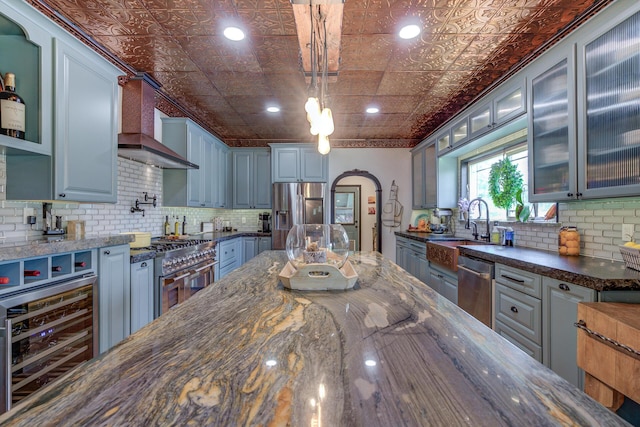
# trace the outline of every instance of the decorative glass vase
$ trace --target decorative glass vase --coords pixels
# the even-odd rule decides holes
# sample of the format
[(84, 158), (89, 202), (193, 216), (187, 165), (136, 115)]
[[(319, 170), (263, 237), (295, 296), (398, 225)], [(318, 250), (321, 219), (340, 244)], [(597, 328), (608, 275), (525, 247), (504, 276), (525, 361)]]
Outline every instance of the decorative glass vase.
[(292, 227), (288, 234), (286, 242), (286, 249), (289, 260), (293, 267), (297, 269), (309, 264), (326, 264), (333, 265), (339, 269), (343, 266), (348, 257), (349, 247), (349, 238), (343, 226), (338, 224), (299, 224)]

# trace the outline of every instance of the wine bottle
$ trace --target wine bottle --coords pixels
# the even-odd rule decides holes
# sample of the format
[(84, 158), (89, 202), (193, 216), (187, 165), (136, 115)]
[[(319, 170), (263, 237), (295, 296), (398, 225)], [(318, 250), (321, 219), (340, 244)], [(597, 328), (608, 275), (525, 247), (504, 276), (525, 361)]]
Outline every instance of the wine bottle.
[(0, 284), (9, 284), (10, 282), (10, 281), (9, 277), (4, 276), (0, 276)]
[(180, 229), (179, 231), (180, 224), (178, 218), (178, 216), (176, 216), (175, 218), (174, 229), (174, 233), (176, 237), (177, 235), (178, 237)]
[(183, 216), (182, 229), (182, 235), (186, 235), (186, 216)]
[(0, 92), (0, 134), (6, 135), (14, 138), (25, 139), (25, 115), (26, 107), (24, 101), (15, 91), (15, 75), (12, 73), (6, 73), (5, 78), (5, 86), (4, 90)]
[(24, 270), (23, 274), (24, 274), (25, 277), (30, 276), (40, 276), (40, 271), (38, 270)]
[(171, 234), (171, 229), (170, 224), (168, 218), (168, 214), (165, 218), (164, 229), (165, 230), (164, 232), (165, 236), (167, 236)]
[(85, 267), (86, 265), (87, 264), (83, 261), (79, 262), (75, 262), (75, 267)]
[(61, 272), (62, 270), (62, 266), (52, 266), (51, 271), (54, 272)]

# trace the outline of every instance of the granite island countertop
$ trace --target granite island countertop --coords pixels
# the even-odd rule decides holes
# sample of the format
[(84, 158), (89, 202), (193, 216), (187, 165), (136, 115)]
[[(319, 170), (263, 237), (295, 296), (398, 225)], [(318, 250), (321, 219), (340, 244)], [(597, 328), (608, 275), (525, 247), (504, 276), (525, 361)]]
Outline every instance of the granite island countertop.
[(0, 424), (51, 426), (76, 425), (269, 425), (387, 426), (458, 425), (490, 426), (509, 425), (628, 425), (618, 417), (377, 252), (355, 254), (349, 258), (360, 278), (355, 290), (332, 292), (305, 292), (282, 289), (277, 276), (287, 260), (285, 251), (266, 251), (124, 340), (108, 352), (76, 368), (48, 388), (32, 395), (0, 418)]

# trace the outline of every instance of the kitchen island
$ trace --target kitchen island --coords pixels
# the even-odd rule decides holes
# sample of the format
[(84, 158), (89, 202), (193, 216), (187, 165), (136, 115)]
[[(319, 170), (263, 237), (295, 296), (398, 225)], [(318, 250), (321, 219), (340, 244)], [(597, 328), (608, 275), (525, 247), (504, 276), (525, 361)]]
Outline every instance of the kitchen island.
[(287, 260), (284, 251), (266, 251), (148, 325), (101, 356), (82, 365), (46, 389), (31, 396), (0, 418), (1, 425), (289, 425), (293, 426), (316, 425), (341, 426), (458, 425), (490, 426), (507, 425), (625, 425), (625, 422), (378, 253), (356, 253), (349, 259), (360, 276), (355, 290), (334, 292), (305, 292), (282, 289), (277, 276)]

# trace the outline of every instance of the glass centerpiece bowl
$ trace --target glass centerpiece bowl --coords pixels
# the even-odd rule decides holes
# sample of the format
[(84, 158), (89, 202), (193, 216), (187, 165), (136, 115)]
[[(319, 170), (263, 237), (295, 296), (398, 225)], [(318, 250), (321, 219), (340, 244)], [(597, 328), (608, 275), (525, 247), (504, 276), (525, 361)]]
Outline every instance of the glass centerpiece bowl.
[(285, 288), (300, 290), (345, 290), (353, 288), (357, 281), (358, 275), (348, 260), (349, 250), (349, 238), (342, 225), (332, 224), (303, 224), (294, 226), (288, 233), (286, 244), (286, 251), (289, 260), (278, 276)]
[(332, 265), (339, 269), (342, 268), (348, 257), (349, 245), (349, 238), (343, 226), (338, 224), (299, 224), (292, 227), (288, 234), (286, 242), (286, 249), (289, 260), (295, 269), (299, 269), (308, 264), (325, 264)]

